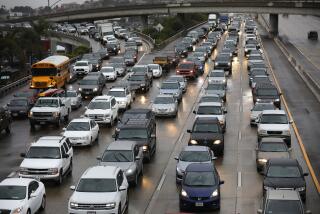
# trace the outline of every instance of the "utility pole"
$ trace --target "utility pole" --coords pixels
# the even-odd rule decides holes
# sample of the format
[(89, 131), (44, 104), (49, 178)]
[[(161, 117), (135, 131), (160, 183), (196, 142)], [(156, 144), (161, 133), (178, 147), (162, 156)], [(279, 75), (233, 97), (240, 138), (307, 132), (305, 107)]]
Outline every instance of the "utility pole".
[(48, 7), (50, 7), (50, 0), (48, 0)]

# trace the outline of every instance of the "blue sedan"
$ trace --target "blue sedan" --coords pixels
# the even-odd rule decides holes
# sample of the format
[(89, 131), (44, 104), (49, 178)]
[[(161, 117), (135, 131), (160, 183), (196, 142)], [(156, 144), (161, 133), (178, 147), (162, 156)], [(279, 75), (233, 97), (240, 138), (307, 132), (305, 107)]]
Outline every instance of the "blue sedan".
[(213, 164), (209, 163), (193, 163), (188, 166), (183, 177), (182, 184), (182, 188), (179, 196), (179, 200), (180, 210), (183, 211), (189, 209), (203, 209), (207, 210), (210, 209), (214, 210), (216, 209), (220, 209), (220, 185), (225, 182), (220, 180), (219, 174)]

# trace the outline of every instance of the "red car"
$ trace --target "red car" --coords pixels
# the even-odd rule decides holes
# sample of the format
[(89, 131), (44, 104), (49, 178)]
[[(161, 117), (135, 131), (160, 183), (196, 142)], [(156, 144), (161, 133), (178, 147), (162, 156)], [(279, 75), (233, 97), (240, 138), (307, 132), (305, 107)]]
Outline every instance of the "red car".
[(177, 75), (181, 75), (186, 77), (195, 79), (198, 76), (197, 71), (197, 67), (195, 63), (190, 61), (185, 61), (187, 62), (183, 62), (179, 63), (177, 67), (176, 68), (176, 73)]

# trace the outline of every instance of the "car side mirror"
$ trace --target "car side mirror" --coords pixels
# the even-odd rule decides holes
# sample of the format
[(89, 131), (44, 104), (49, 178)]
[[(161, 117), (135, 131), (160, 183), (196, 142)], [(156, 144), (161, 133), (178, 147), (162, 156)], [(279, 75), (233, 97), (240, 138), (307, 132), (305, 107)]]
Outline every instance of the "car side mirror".
[(140, 156), (136, 156), (135, 159), (136, 161), (141, 159), (141, 157)]
[(155, 134), (151, 134), (151, 138), (156, 138), (156, 135)]
[(224, 113), (227, 113), (227, 110), (224, 110)]
[(257, 212), (258, 214), (262, 214), (263, 213), (262, 209), (258, 209)]
[(288, 148), (288, 151), (291, 152), (292, 150), (292, 148)]
[(88, 107), (87, 106), (84, 107), (87, 111)]
[(120, 186), (119, 189), (119, 191), (123, 191), (127, 189), (125, 186)]
[(177, 157), (177, 156), (173, 158), (178, 161), (180, 159)]
[(292, 124), (293, 122), (293, 120), (291, 120), (290, 119), (289, 124)]
[(254, 121), (258, 124), (259, 123), (259, 119), (257, 119)]
[(310, 174), (308, 173), (303, 173), (303, 176), (308, 176)]
[(65, 104), (63, 103), (61, 103), (61, 107), (65, 106)]
[(33, 198), (37, 197), (37, 194), (34, 192), (32, 192), (29, 197), (29, 198)]
[(63, 131), (67, 131), (66, 130), (65, 126), (64, 128), (62, 128)]
[(193, 132), (189, 129), (188, 128), (187, 133), (191, 133)]
[(211, 158), (211, 160), (216, 160), (218, 158), (214, 156), (214, 157)]
[(193, 113), (196, 114), (197, 113), (194, 109)]
[(70, 185), (70, 190), (74, 190), (73, 191), (75, 190), (75, 186), (73, 184), (71, 187)]
[(24, 157), (22, 158), (26, 157), (26, 153), (20, 153), (20, 157)]
[(64, 154), (63, 157), (64, 159), (69, 158), (69, 154)]
[(112, 138), (116, 138), (116, 134), (114, 134), (113, 133)]
[(225, 182), (224, 181), (220, 181), (219, 184), (220, 185), (224, 184)]
[(97, 156), (96, 159), (100, 161), (103, 159), (99, 156)]

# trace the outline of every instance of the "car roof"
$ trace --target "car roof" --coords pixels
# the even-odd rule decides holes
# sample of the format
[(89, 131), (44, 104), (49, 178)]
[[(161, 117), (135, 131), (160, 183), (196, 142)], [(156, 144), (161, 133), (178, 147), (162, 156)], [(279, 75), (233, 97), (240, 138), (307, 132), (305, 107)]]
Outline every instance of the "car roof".
[(4, 185), (13, 186), (28, 186), (28, 184), (32, 181), (34, 181), (34, 179), (30, 178), (8, 178), (4, 179), (4, 180), (0, 182), (0, 186), (6, 186)]
[(209, 151), (209, 148), (206, 146), (195, 146), (189, 145), (191, 146), (186, 146), (181, 150), (184, 151)]
[(282, 158), (272, 158), (268, 160), (270, 166), (271, 165), (276, 165), (291, 166), (298, 166), (299, 164), (297, 160), (296, 159)]
[(137, 143), (135, 141), (119, 140), (120, 141), (115, 141), (109, 144), (109, 146), (105, 149), (108, 150), (132, 150)]
[(214, 172), (214, 167), (212, 163), (191, 163), (193, 164), (189, 164), (186, 169), (186, 172), (191, 172), (189, 171), (196, 172)]
[(280, 114), (278, 115), (282, 114), (280, 115), (286, 115), (286, 114), (284, 110), (280, 110), (276, 109), (277, 110), (266, 110), (262, 111), (262, 114)]
[(130, 109), (124, 112), (127, 113), (138, 113), (145, 114), (151, 112), (151, 109), (141, 108), (134, 108)]
[(207, 94), (203, 95), (200, 99), (206, 97), (219, 97), (219, 98), (221, 97), (217, 94)]
[(36, 142), (31, 144), (31, 146), (52, 147), (57, 147), (59, 146), (62, 141), (63, 143), (63, 139), (65, 139), (65, 137), (61, 136), (42, 136), (44, 137), (40, 137)]
[(267, 199), (272, 200), (300, 200), (299, 194), (296, 190), (280, 189), (271, 189), (267, 191)]
[(73, 122), (89, 122), (92, 120), (89, 118), (83, 117), (85, 118), (76, 118), (71, 120), (70, 123)]
[(98, 96), (94, 97), (91, 101), (110, 101), (113, 96), (104, 95), (102, 96)]
[(165, 97), (174, 98), (174, 96), (173, 95), (165, 94), (159, 94), (155, 97), (157, 98), (158, 97)]
[(84, 80), (97, 80), (101, 77), (97, 76), (89, 75), (91, 76), (87, 76), (82, 79)]
[(117, 87), (113, 87), (108, 91), (123, 91), (127, 88), (123, 87), (119, 87), (121, 86)]
[(219, 102), (203, 102), (199, 103), (199, 106), (221, 106), (223, 105)]
[(81, 177), (81, 179), (86, 178), (116, 178), (116, 173), (118, 172), (119, 168), (115, 166), (104, 166), (100, 165), (102, 166), (93, 166), (89, 168), (85, 171)]
[(211, 70), (211, 73), (215, 72), (224, 73), (224, 70), (218, 69), (213, 69), (215, 70)]

